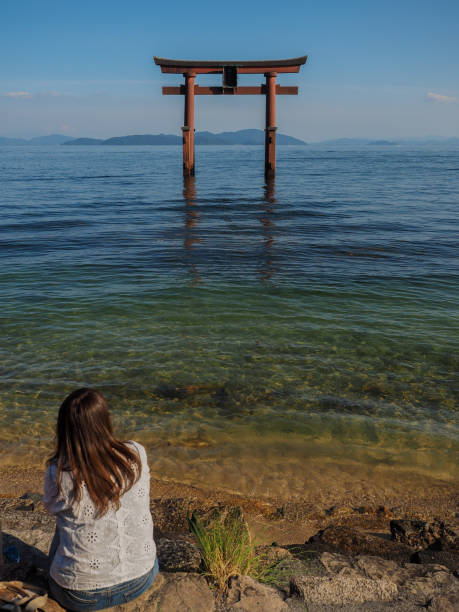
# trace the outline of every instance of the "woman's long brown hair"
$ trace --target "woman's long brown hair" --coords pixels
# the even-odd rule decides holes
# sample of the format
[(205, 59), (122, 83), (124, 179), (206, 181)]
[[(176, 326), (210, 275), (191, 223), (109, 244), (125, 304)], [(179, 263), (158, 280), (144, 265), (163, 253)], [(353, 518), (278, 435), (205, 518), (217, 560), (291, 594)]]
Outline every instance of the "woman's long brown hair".
[(132, 487), (141, 475), (141, 461), (136, 451), (114, 437), (111, 422), (108, 403), (102, 394), (95, 389), (83, 388), (71, 393), (60, 406), (57, 423), (56, 451), (49, 459), (47, 463), (57, 462), (57, 484), (60, 490), (61, 476), (64, 471), (70, 472), (73, 477), (72, 503), (78, 504), (81, 499), (81, 490), (84, 483), (96, 508), (97, 516), (105, 514), (111, 505), (119, 509), (121, 496)]

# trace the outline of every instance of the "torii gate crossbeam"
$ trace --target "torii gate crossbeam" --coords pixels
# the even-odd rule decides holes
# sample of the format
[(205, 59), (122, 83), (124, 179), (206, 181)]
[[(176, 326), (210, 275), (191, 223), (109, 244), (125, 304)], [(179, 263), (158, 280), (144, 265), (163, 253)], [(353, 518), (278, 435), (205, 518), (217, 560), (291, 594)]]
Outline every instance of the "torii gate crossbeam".
[[(294, 86), (283, 87), (276, 84), (276, 78), (278, 74), (299, 72), (301, 66), (307, 62), (307, 56), (282, 60), (252, 61), (208, 61), (202, 60), (194, 61), (169, 59), (154, 57), (155, 64), (160, 66), (163, 73), (183, 74), (185, 81), (184, 85), (176, 87), (163, 87), (162, 91), (164, 95), (184, 95), (185, 101), (183, 136), (183, 172), (185, 176), (192, 176), (195, 172), (194, 139), (194, 95), (266, 95), (265, 158), (265, 178), (271, 178), (275, 175), (276, 161), (275, 149), (276, 143), (276, 124), (275, 117), (276, 95), (298, 95), (298, 87)], [(204, 87), (194, 84), (197, 74), (222, 74), (223, 81), (222, 86)], [(266, 81), (264, 85), (258, 86), (238, 86), (237, 81), (238, 74), (264, 74)]]

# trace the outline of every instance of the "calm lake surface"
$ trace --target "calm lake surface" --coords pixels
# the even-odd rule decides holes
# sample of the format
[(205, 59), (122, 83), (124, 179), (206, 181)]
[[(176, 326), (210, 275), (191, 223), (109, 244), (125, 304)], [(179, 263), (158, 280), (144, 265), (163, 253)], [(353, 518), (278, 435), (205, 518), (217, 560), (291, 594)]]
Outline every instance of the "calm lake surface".
[(197, 177), (183, 184), (180, 147), (26, 146), (0, 148), (1, 204), (0, 249), (0, 463), (39, 464), (50, 451), (58, 406), (68, 392), (80, 386), (96, 386), (108, 396), (120, 435), (134, 438), (147, 445), (153, 475), (196, 484), (203, 483), (245, 493), (300, 495), (308, 483), (308, 473), (326, 466), (370, 477), (382, 469), (454, 480), (459, 437), (457, 407), (459, 262), (458, 255), (459, 150), (435, 148), (365, 147), (353, 150), (279, 146), (276, 184), (263, 183), (263, 147), (197, 147)]

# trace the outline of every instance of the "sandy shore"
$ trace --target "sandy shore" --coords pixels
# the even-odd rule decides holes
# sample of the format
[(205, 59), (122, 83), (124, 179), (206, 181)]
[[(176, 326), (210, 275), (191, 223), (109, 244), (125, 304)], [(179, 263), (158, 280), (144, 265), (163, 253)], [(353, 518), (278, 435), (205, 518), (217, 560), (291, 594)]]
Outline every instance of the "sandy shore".
[[(151, 478), (151, 500), (159, 499), (190, 500), (196, 506), (207, 507), (212, 504), (237, 505), (242, 507), (252, 526), (266, 540), (276, 540), (285, 544), (303, 541), (332, 520), (340, 519), (344, 523), (367, 529), (374, 529), (387, 523), (391, 516), (397, 517), (420, 518), (427, 520), (437, 517), (446, 521), (455, 519), (459, 510), (459, 486), (450, 482), (419, 476), (413, 478), (406, 475), (388, 477), (377, 482), (366, 482), (343, 478), (340, 486), (336, 486), (336, 479), (330, 479), (325, 470), (321, 479), (314, 479), (314, 486), (307, 490), (302, 498), (290, 498), (246, 496), (216, 488), (199, 487), (174, 481)], [(14, 465), (0, 467), (0, 498), (17, 498), (26, 493), (43, 493), (44, 469)], [(269, 524), (269, 533), (265, 530)]]

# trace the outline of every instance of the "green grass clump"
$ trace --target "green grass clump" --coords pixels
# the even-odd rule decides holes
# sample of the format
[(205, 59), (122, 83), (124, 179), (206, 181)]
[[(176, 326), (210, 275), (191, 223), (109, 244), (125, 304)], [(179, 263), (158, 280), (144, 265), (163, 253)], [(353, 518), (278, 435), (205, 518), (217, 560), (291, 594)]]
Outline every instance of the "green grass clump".
[(202, 554), (204, 574), (210, 578), (220, 592), (224, 593), (227, 589), (229, 578), (233, 575), (248, 575), (258, 580), (262, 579), (264, 572), (263, 558), (256, 553), (255, 546), (246, 523), (239, 510), (235, 509), (224, 513), (212, 520), (209, 524), (205, 526), (194, 514), (190, 521), (190, 528), (197, 538)]

